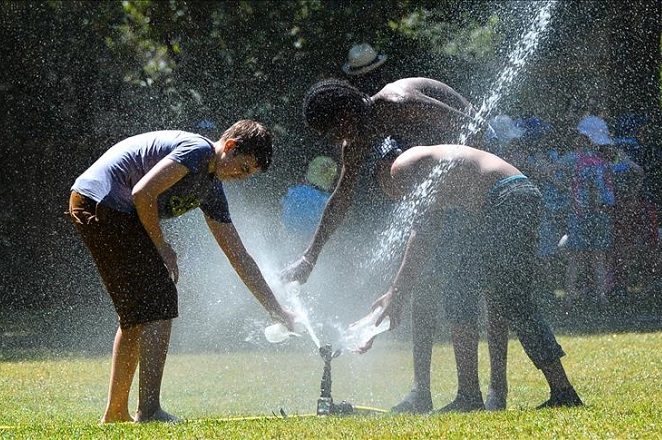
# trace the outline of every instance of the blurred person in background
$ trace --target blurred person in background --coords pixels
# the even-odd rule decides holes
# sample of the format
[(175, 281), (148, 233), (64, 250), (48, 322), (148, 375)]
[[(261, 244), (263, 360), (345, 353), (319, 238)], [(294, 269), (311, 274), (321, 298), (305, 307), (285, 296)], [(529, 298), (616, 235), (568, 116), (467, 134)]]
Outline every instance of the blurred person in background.
[[(566, 270), (566, 301), (568, 306), (574, 306), (581, 295), (583, 300), (592, 297), (598, 300), (600, 306), (606, 306), (608, 302), (608, 277), (607, 252), (612, 244), (612, 224), (611, 211), (615, 201), (614, 189), (611, 168), (600, 148), (613, 144), (606, 122), (598, 116), (588, 116), (578, 121), (576, 137), (577, 147), (571, 159), (573, 171), (571, 179), (572, 201), (568, 214), (567, 235), (568, 264)], [(583, 274), (593, 283), (593, 290), (588, 282), (581, 290), (578, 286), (579, 276)]]
[(289, 187), (281, 201), (282, 211), (281, 221), (289, 237), (299, 244), (304, 243), (311, 239), (322, 215), (324, 208), (333, 188), (337, 174), (337, 164), (330, 156), (317, 156), (309, 163), (302, 183)]

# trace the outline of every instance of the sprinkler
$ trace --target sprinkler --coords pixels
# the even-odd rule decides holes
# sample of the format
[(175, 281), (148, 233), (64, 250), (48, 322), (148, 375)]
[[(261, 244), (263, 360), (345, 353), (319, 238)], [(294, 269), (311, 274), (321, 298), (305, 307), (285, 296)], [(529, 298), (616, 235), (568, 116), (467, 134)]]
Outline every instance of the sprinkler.
[(324, 368), (321, 383), (321, 394), (317, 401), (317, 416), (342, 415), (352, 414), (354, 410), (353, 406), (345, 400), (338, 404), (334, 404), (331, 392), (332, 379), (331, 376), (331, 360), (342, 354), (340, 349), (333, 351), (331, 344), (327, 344), (319, 348), (320, 355), (324, 361)]

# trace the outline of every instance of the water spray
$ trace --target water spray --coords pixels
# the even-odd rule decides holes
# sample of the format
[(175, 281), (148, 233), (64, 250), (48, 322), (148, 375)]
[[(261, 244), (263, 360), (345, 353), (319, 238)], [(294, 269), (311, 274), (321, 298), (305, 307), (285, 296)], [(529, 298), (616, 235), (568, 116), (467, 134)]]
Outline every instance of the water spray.
[[(548, 0), (544, 2), (531, 2), (531, 21), (520, 37), (515, 47), (509, 54), (507, 63), (490, 89), (490, 94), (483, 100), (480, 108), (473, 116), (470, 122), (464, 125), (460, 130), (461, 134), (458, 139), (458, 144), (465, 144), (470, 135), (475, 135), (486, 122), (487, 118), (498, 105), (505, 94), (507, 88), (514, 84), (516, 79), (523, 70), (528, 60), (536, 51), (540, 38), (545, 32), (552, 17), (552, 12), (559, 0)], [(401, 201), (394, 209), (391, 221), (387, 229), (380, 234), (380, 242), (369, 263), (370, 267), (380, 267), (381, 263), (386, 262), (393, 258), (396, 247), (403, 245), (409, 236), (409, 231), (415, 217), (426, 211), (431, 207), (436, 197), (436, 186), (456, 163), (443, 161), (433, 168), (428, 177)]]

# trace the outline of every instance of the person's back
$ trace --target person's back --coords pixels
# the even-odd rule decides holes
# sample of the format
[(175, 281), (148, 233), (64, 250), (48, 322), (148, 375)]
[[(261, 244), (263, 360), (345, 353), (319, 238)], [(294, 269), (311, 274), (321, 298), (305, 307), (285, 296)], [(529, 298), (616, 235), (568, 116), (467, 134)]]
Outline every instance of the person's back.
[(385, 176), (380, 176), (385, 189), (392, 195), (403, 194), (410, 190), (412, 184), (420, 184), (431, 175), (434, 169), (438, 168), (441, 172), (440, 177), (432, 182), (436, 187), (436, 202), (434, 207), (445, 209), (452, 207), (458, 207), (471, 210), (480, 210), (487, 199), (487, 195), (493, 186), (502, 179), (521, 174), (518, 169), (502, 159), (490, 153), (467, 146), (448, 144), (413, 148), (401, 154), (390, 169), (392, 179), (390, 183), (384, 182)]
[(403, 78), (388, 84), (372, 97), (373, 115), (372, 128), (380, 134), (376, 137), (392, 136), (404, 149), (416, 145), (429, 145), (445, 143), (457, 143), (460, 136), (472, 121), (472, 107), (468, 100), (444, 83), (426, 78)]
[(225, 218), (225, 197), (220, 180), (210, 179), (208, 172), (205, 168), (213, 153), (213, 142), (198, 134), (175, 130), (145, 132), (123, 140), (110, 148), (77, 179), (73, 186), (74, 190), (118, 211), (131, 214), (136, 212), (133, 199), (132, 191), (137, 182), (162, 159), (167, 157), (187, 166), (191, 172), (157, 198), (160, 218), (176, 217), (200, 205), (206, 213), (215, 213), (217, 218)]

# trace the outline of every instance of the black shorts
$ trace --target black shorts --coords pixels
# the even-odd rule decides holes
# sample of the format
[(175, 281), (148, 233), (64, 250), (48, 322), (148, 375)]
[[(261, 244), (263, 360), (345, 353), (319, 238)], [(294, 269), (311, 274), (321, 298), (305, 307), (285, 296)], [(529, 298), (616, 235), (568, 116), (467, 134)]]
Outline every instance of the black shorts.
[(94, 260), (106, 288), (112, 300), (119, 317), (119, 326), (124, 329), (147, 322), (176, 318), (178, 314), (178, 297), (176, 287), (159, 253), (136, 215), (124, 213), (108, 208), (76, 192), (71, 192), (69, 214), (84, 243)]

